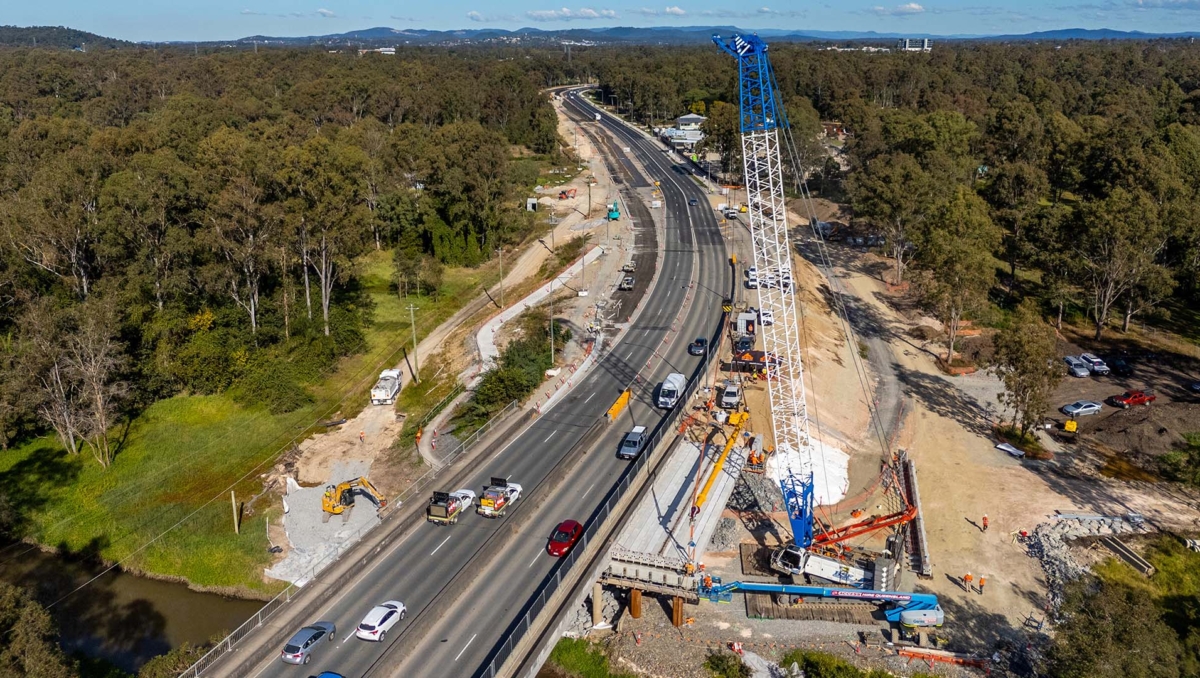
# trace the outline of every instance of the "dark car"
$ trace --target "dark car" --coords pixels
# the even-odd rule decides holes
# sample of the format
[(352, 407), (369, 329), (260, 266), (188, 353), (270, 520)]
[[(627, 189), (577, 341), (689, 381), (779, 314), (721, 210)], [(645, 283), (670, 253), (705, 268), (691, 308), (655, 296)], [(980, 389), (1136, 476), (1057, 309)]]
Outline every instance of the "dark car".
[(688, 354), (695, 356), (704, 356), (707, 350), (708, 340), (702, 337), (697, 339), (688, 346)]
[(300, 629), (286, 644), (281, 653), (281, 658), (285, 663), (294, 664), (305, 664), (309, 663), (313, 651), (320, 641), (332, 642), (336, 633), (336, 627), (332, 622), (320, 621)]
[(754, 344), (753, 338), (748, 336), (744, 336), (737, 339), (734, 346), (735, 352), (742, 353), (753, 350)]
[(692, 198), (688, 201), (689, 206), (696, 206), (699, 204), (697, 199), (696, 198)]
[(1114, 357), (1107, 361), (1107, 363), (1113, 373), (1119, 376), (1131, 376), (1133, 372), (1133, 367), (1129, 360), (1123, 357)]
[(547, 548), (549, 554), (556, 557), (566, 556), (582, 535), (583, 526), (574, 520), (565, 520), (558, 525), (550, 538)]

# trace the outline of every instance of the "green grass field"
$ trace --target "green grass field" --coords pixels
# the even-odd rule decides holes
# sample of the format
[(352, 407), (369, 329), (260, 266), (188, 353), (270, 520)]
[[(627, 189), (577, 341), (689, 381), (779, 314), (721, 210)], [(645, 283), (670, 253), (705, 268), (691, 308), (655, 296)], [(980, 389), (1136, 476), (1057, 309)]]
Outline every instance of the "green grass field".
[(314, 404), (284, 415), (272, 415), (263, 408), (243, 407), (227, 396), (179, 396), (153, 404), (125, 429), (114, 432), (114, 440), (122, 440), (120, 452), (110, 469), (104, 470), (86, 454), (70, 458), (51, 435), (0, 453), (0, 480), (18, 512), (18, 529), (30, 539), (71, 552), (93, 554), (133, 571), (188, 580), (192, 585), (245, 593), (270, 594), (279, 585), (263, 582), (261, 571), (268, 561), (265, 519), (278, 520), (278, 508), (265, 498), (248, 506), (238, 535), (234, 535), (228, 487), (234, 486), (239, 502), (247, 502), (264, 490), (258, 476), (270, 467), (279, 453), (317, 429), (315, 425), (339, 412), (348, 418), (361, 410), (378, 370), (400, 361), (399, 347), (412, 344), (407, 303), (415, 303), (418, 337), (426, 335), (476, 294), (481, 284), (494, 282), (498, 275), (490, 265), (475, 269), (447, 269), (437, 297), (399, 299), (390, 287), (391, 252), (374, 252), (359, 261), (361, 281), (375, 302), (375, 323), (365, 331), (366, 351), (342, 360), (324, 380), (313, 386)]

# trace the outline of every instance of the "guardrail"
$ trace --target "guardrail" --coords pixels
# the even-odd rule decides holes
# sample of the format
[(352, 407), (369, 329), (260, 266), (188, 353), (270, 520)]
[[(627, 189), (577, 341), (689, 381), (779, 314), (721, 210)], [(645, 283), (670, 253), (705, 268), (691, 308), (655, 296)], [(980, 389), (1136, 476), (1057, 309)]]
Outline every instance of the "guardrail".
[[(625, 494), (637, 484), (639, 474), (647, 468), (650, 453), (646, 452), (635, 459), (625, 470), (617, 484), (609, 490), (602, 503), (588, 520), (580, 540), (567, 556), (556, 563), (535, 595), (523, 607), (520, 615), (509, 627), (488, 656), (487, 661), (474, 675), (481, 678), (494, 678), (530, 628), (537, 616), (545, 607), (563, 582), (568, 572), (586, 551), (589, 544)], [(645, 451), (656, 449), (668, 432), (672, 432), (699, 388), (704, 374), (716, 357), (716, 351), (708, 351), (692, 375), (682, 397), (671, 411), (656, 426), (649, 439)], [(716, 346), (728, 320), (728, 312), (722, 312), (720, 322), (710, 341), (711, 346)]]
[[(286, 588), (269, 601), (249, 619), (219, 642), (193, 665), (180, 674), (180, 678), (196, 678), (234, 648), (242, 639), (260, 627), (292, 598), (302, 586), (290, 583)], [(429, 469), (398, 495), (380, 515), (389, 513), (426, 490), (437, 474), (466, 452), (469, 446), (477, 442), (499, 422), (505, 419), (519, 407), (518, 402), (514, 400), (496, 414), (476, 432), (466, 439), (437, 466)], [(319, 573), (337, 561), (349, 550), (358, 544), (362, 537), (382, 524), (382, 520), (360, 528), (349, 540), (337, 546), (336, 551), (312, 566), (304, 582), (314, 580)]]

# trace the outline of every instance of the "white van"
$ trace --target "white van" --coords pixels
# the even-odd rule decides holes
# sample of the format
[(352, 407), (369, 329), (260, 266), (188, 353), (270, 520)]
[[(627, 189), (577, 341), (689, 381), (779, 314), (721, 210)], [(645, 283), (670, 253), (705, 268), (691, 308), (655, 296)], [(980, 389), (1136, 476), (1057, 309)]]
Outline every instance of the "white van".
[(670, 373), (664, 380), (659, 387), (658, 396), (655, 402), (659, 408), (670, 409), (675, 406), (686, 386), (687, 381), (684, 375), (680, 373)]

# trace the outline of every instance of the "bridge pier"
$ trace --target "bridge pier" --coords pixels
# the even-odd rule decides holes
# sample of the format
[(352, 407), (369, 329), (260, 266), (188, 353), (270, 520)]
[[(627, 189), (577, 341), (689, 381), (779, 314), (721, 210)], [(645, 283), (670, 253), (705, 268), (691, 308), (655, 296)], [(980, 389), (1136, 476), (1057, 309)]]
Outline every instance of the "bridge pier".
[(640, 619), (642, 611), (642, 590), (634, 588), (630, 590), (630, 614), (633, 619)]
[(683, 626), (683, 598), (679, 596), (674, 596), (672, 602), (672, 625), (677, 628)]
[(593, 582), (592, 599), (592, 624), (593, 628), (597, 628), (604, 622), (603, 615), (603, 590), (602, 585), (599, 581)]

